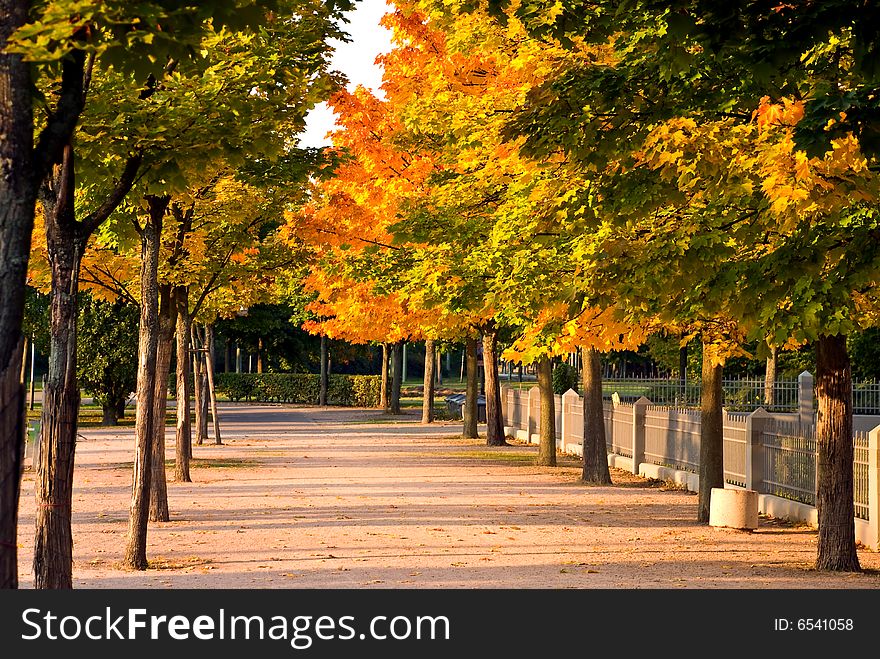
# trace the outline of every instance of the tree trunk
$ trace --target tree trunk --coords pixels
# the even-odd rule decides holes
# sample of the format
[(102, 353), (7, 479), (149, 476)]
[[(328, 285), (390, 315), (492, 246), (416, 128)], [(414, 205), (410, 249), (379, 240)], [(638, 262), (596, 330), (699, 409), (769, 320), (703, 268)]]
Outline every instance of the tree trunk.
[(382, 342), (382, 361), (380, 375), (380, 406), (384, 412), (388, 412), (390, 408), (389, 387), (389, 348), (387, 342)]
[(540, 398), (540, 429), (539, 452), (536, 464), (543, 466), (556, 466), (556, 439), (555, 404), (552, 380), (552, 363), (548, 356), (542, 356), (537, 363), (537, 373)]
[(201, 349), (203, 345), (198, 327), (195, 323), (191, 323), (191, 338), (193, 350), (194, 390), (195, 410), (196, 444), (201, 445), (207, 441), (207, 431), (208, 423), (207, 419), (208, 411), (207, 375), (206, 373), (204, 353)]
[(435, 359), (435, 383), (438, 387), (443, 385), (442, 366), (441, 352), (438, 348), (435, 352), (436, 356)]
[(723, 366), (713, 365), (709, 356), (710, 346), (704, 342), (702, 368), (700, 443), (700, 456), (698, 522), (709, 522), (711, 488), (720, 488), (724, 487), (723, 462), (723, 401), (722, 382)]
[(21, 328), (25, 298), (25, 284), (30, 249), (37, 189), (39, 179), (35, 172), (33, 150), (32, 88), (29, 63), (23, 61), (22, 55), (6, 53), (8, 36), (27, 21), (30, 3), (23, 0), (0, 0), (0, 100), (0, 199), (0, 324), (0, 589), (18, 588), (17, 529), (25, 413), (24, 388), (19, 380), (22, 358)]
[(485, 325), (483, 336), (483, 361), (485, 377), (485, 385), (487, 428), (486, 438), (488, 446), (500, 446), (507, 445), (504, 434), (500, 390), (500, 383), (497, 366), (497, 355), (498, 333), (494, 322)]
[(206, 347), (205, 358), (205, 366), (207, 386), (208, 400), (210, 407), (214, 433), (214, 441), (215, 445), (222, 445), (222, 441), (220, 430), (219, 419), (217, 409), (216, 390), (214, 384), (214, 332), (213, 325), (205, 325), (205, 341)]
[(582, 378), (584, 394), (583, 411), (583, 460), (582, 481), (600, 485), (608, 485), (612, 483), (608, 466), (607, 448), (605, 431), (601, 365), (601, 357), (596, 349), (586, 349), (583, 361)]
[(389, 413), (393, 415), (397, 415), (401, 414), (401, 403), (400, 399), (401, 395), (402, 373), (403, 351), (403, 341), (398, 341), (392, 345), (391, 356), (392, 368), (391, 385), (389, 407)]
[(102, 404), (102, 426), (109, 427), (116, 426), (118, 423), (118, 403), (114, 401), (109, 401)]
[(176, 400), (177, 404), (175, 466), (175, 481), (180, 482), (191, 482), (190, 467), (192, 448), (192, 435), (190, 405), (191, 391), (190, 381), (191, 373), (188, 347), (190, 338), (191, 326), (189, 311), (188, 286), (176, 287), (174, 298), (177, 306), (176, 341)]
[(224, 370), (225, 373), (233, 372), (234, 360), (235, 355), (233, 342), (228, 337), (225, 341)]
[(466, 395), (463, 416), (463, 438), (478, 438), (478, 358), (477, 339), (467, 336), (465, 349), (466, 373)]
[(777, 376), (778, 360), (778, 350), (776, 346), (771, 346), (771, 355), (767, 357), (766, 364), (764, 392), (764, 405), (769, 408), (775, 405), (775, 384)]
[(74, 210), (74, 173), (72, 149), (67, 147), (62, 163), (48, 179), (43, 190), (43, 212), (46, 224), (47, 250), (52, 282), (50, 301), (50, 354), (48, 374), (44, 383), (39, 458), (35, 480), (35, 492), (37, 505), (33, 567), (36, 589), (72, 589), (72, 549), (71, 514), (72, 488), (80, 393), (76, 373), (77, 302), (79, 270), (83, 244), (79, 237)]
[(159, 286), (160, 294), (159, 325), (157, 345), (154, 403), (154, 419), (151, 476), (150, 503), (150, 521), (170, 521), (167, 495), (167, 484), (165, 464), (165, 439), (166, 431), (168, 386), (176, 320), (176, 305), (170, 285), (164, 284)]
[(820, 336), (816, 344), (818, 413), (816, 433), (817, 443), (817, 506), (819, 531), (816, 566), (818, 570), (861, 571), (856, 549), (854, 523), (854, 483), (853, 466), (854, 452), (852, 430), (852, 389), (851, 368), (844, 335), (832, 336)]
[(321, 335), (320, 348), (320, 375), (319, 406), (327, 406), (328, 381), (328, 354), (327, 339), (326, 335)]
[(153, 446), (155, 381), (159, 329), (158, 314), (159, 297), (158, 284), (158, 265), (163, 217), (170, 198), (149, 196), (149, 216), (141, 230), (141, 305), (139, 335), (139, 359), (137, 379), (136, 443), (127, 545), (123, 557), (123, 566), (143, 571), (147, 568), (146, 547), (150, 502), (152, 451)]
[(256, 367), (258, 375), (264, 373), (264, 351), (263, 342), (262, 338), (258, 338), (257, 363)]
[[(19, 377), (23, 343), (19, 336), (19, 342), (0, 371), (0, 589), (17, 589), (18, 583), (17, 545), (18, 511), (24, 440), (26, 429), (26, 418), (24, 389)], [(5, 342), (8, 337), (0, 337), (0, 342)]]
[(425, 340), (425, 364), (423, 382), (423, 390), (422, 423), (431, 423), (434, 419), (434, 377), (435, 355), (435, 343), (432, 339)]

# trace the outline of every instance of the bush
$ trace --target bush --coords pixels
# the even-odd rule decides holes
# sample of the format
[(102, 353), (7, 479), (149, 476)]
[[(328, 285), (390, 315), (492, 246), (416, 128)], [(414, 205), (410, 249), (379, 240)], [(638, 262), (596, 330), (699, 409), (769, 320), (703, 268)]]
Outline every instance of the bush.
[(555, 366), (552, 373), (553, 392), (560, 395), (571, 389), (578, 391), (578, 370), (567, 363), (563, 362)]
[[(320, 376), (316, 374), (297, 374), (275, 373), (254, 374), (250, 373), (219, 373), (215, 376), (216, 390), (233, 401), (275, 402), (318, 405), (320, 393)], [(333, 405), (363, 407), (378, 407), (380, 400), (380, 376), (352, 375), (330, 375), (328, 383), (328, 404)]]

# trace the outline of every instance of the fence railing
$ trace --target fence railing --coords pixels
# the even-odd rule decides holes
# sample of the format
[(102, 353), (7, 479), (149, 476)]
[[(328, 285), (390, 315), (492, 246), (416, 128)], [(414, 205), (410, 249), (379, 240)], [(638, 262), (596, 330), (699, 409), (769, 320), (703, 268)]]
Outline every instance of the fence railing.
[[(764, 495), (814, 509), (817, 489), (817, 444), (814, 424), (801, 422), (800, 414), (771, 414), (760, 408), (750, 413), (725, 410), (722, 424), (724, 481), (730, 486), (755, 490)], [(610, 463), (630, 469), (635, 473), (663, 473), (662, 469), (694, 475), (699, 473), (701, 418), (699, 410), (655, 405), (645, 397), (630, 403), (603, 401), (605, 440)], [(858, 539), (872, 547), (880, 548), (880, 422), (869, 432), (853, 432), (854, 505)], [(538, 391), (537, 387), (528, 391), (505, 388), (503, 401), (506, 432), (531, 442), (538, 442), (540, 410)], [(557, 414), (557, 447), (564, 451), (581, 455), (584, 437), (584, 401), (573, 390), (555, 398)], [(795, 506), (786, 516), (807, 514)]]

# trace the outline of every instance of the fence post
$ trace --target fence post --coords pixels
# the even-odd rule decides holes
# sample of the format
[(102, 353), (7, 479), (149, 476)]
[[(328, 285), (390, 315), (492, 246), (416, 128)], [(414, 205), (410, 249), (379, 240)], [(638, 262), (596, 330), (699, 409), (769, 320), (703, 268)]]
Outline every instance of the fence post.
[[(572, 429), (572, 407), (573, 403), (578, 401), (579, 395), (574, 390), (569, 389), (561, 397), (562, 416), (561, 425), (561, 448), (564, 453), (566, 446), (568, 436)], [(581, 424), (581, 436), (583, 433), (583, 424)]]
[[(532, 443), (532, 437), (540, 432), (539, 424), (540, 418), (540, 391), (538, 387), (533, 387), (529, 390), (528, 397), (528, 417), (527, 430), (528, 436), (527, 443)], [(537, 413), (533, 415), (533, 406)], [(538, 402), (535, 406), (533, 400)]]
[(761, 492), (762, 490), (764, 463), (763, 434), (773, 420), (763, 407), (760, 407), (747, 416), (745, 433), (746, 437), (745, 452), (745, 479), (746, 489)]
[(644, 461), (645, 447), (645, 435), (646, 411), (651, 402), (648, 398), (641, 396), (633, 405), (632, 455), (632, 473), (638, 475), (639, 471), (639, 465)]
[(814, 424), (814, 411), (813, 407), (814, 385), (814, 378), (809, 372), (805, 371), (798, 376), (798, 421), (802, 429)]
[(868, 451), (868, 500), (869, 544), (871, 549), (876, 550), (880, 549), (880, 424), (869, 432)]

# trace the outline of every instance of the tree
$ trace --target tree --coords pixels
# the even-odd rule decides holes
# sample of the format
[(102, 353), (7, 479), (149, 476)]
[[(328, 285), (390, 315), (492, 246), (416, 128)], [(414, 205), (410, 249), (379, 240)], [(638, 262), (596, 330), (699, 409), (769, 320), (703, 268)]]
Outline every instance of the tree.
[(137, 364), (137, 331), (138, 315), (137, 308), (121, 298), (112, 303), (95, 298), (84, 293), (81, 297), (78, 323), (79, 329), (77, 340), (77, 375), (82, 386), (103, 407), (103, 425), (116, 425), (118, 419), (122, 417), (126, 402), (136, 386)]

